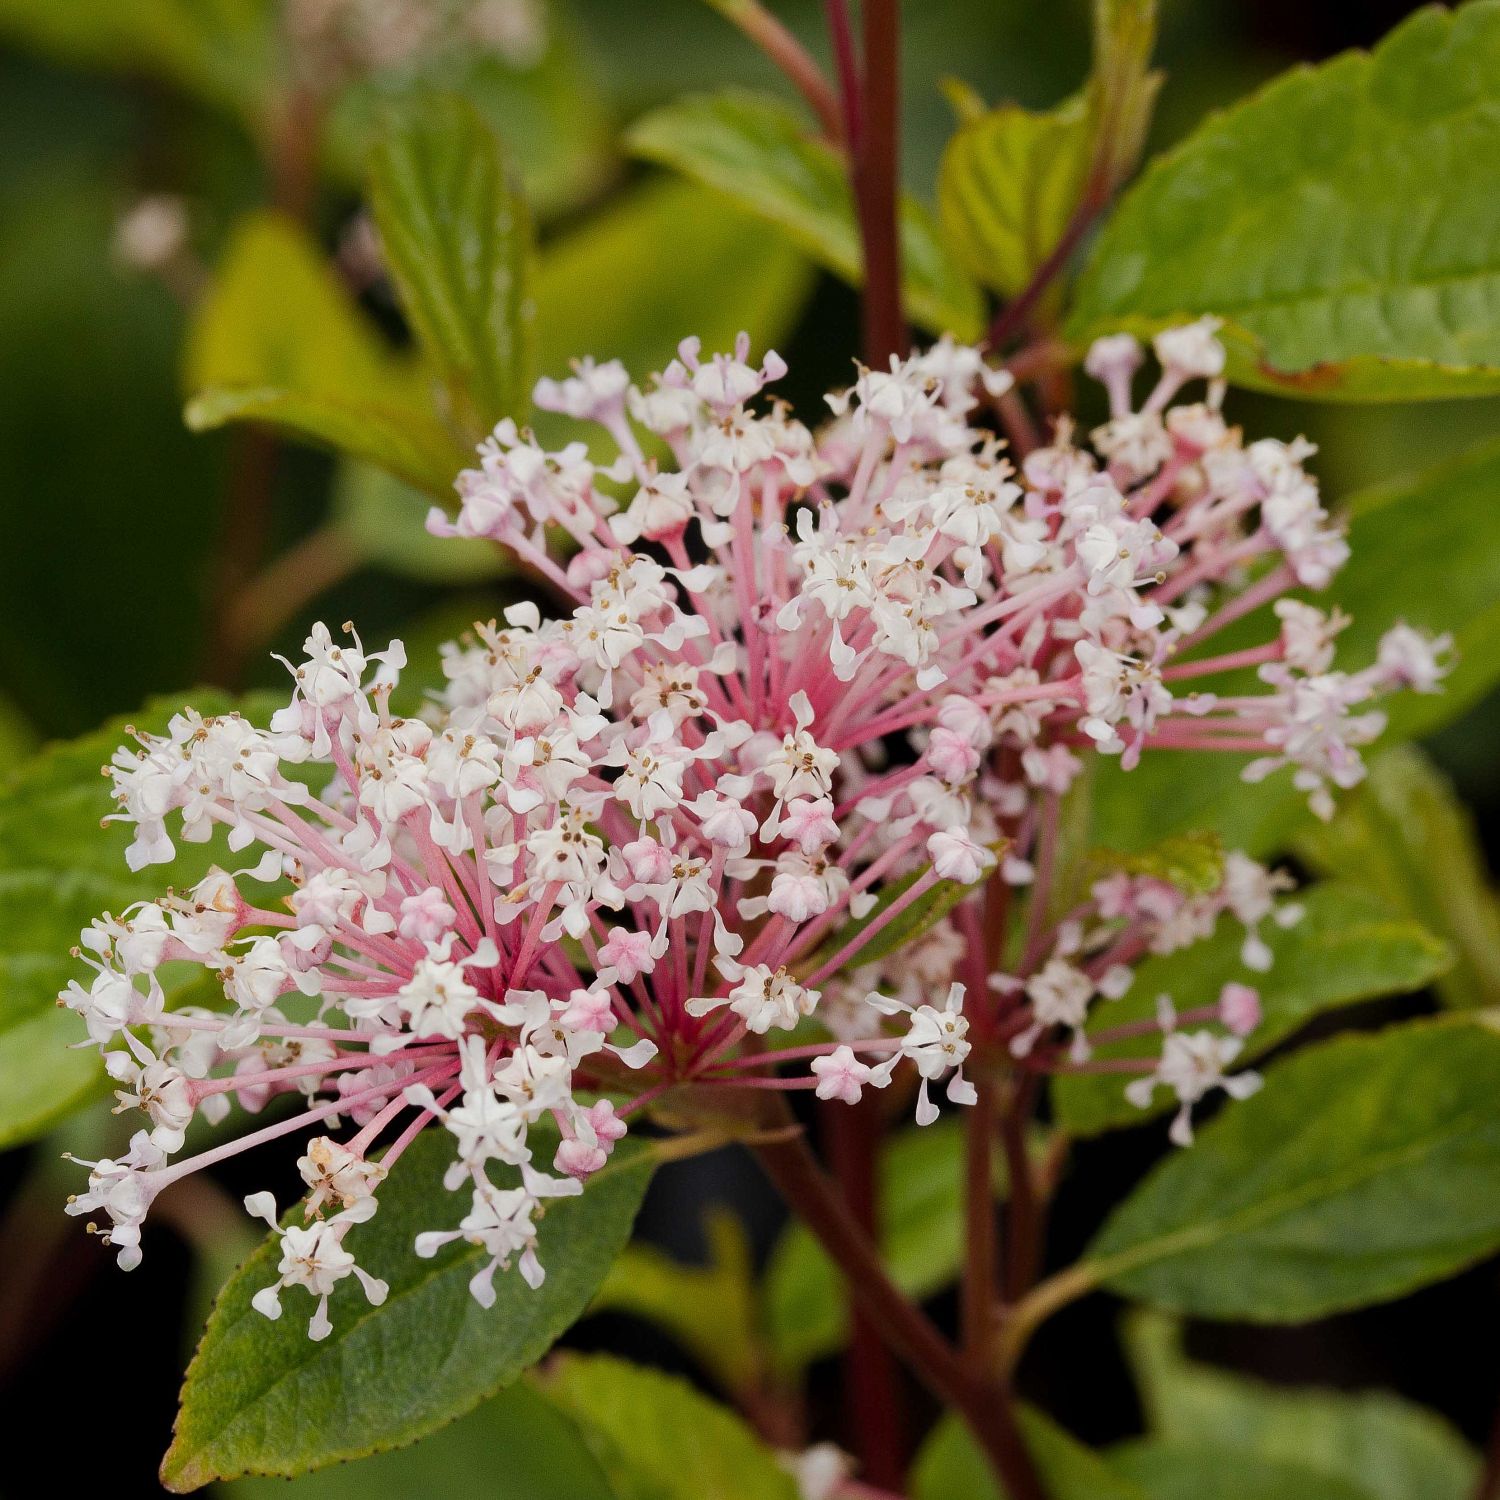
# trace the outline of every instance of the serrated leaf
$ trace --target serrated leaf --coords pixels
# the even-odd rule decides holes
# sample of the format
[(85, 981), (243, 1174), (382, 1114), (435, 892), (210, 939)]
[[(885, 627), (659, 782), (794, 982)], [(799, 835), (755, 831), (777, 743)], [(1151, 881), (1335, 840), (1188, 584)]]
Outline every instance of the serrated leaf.
[(1259, 1459), (1291, 1463), (1357, 1488), (1364, 1500), (1465, 1500), (1473, 1491), (1480, 1467), (1476, 1455), (1458, 1433), (1440, 1416), (1380, 1390), (1353, 1392), (1302, 1386), (1274, 1385), (1185, 1357), (1180, 1324), (1160, 1315), (1137, 1310), (1126, 1320), (1125, 1345), (1154, 1435), (1171, 1443), (1193, 1443), (1217, 1450), (1224, 1470)]
[[(797, 112), (777, 98), (729, 89), (718, 94), (686, 96), (637, 120), (626, 138), (630, 150), (721, 191), (759, 215), (779, 225), (815, 260), (855, 286), (862, 282), (862, 257), (847, 169), (836, 150), (810, 136)], [(899, 208), (903, 274), (911, 318), (933, 332), (951, 332), (960, 339), (976, 339), (981, 329), (981, 304), (977, 288), (953, 263), (938, 240), (929, 211), (907, 196)]]
[(1474, 1007), (1500, 1004), (1500, 899), (1492, 888), (1473, 820), (1442, 773), (1413, 745), (1390, 750), (1372, 763), (1368, 780), (1343, 802), (1336, 817), (1328, 824), (1310, 823), (1300, 831), (1293, 848), (1301, 860), (1320, 872), (1367, 889), (1390, 909), (1410, 916), (1447, 941), (1456, 957), (1453, 967), (1436, 981), (1439, 992), (1451, 1006)]
[[(485, 1500), (619, 1500), (572, 1422), (525, 1381), (512, 1385), (464, 1417), (412, 1446), (302, 1476), (295, 1482), (297, 1500), (410, 1500), (423, 1495), (483, 1496)], [(274, 1500), (289, 1493), (283, 1479), (243, 1479), (215, 1488), (218, 1500)]]
[(682, 1263), (652, 1245), (633, 1244), (616, 1260), (597, 1295), (591, 1310), (623, 1312), (653, 1322), (667, 1332), (730, 1392), (752, 1389), (763, 1373), (758, 1330), (754, 1272), (749, 1244), (742, 1223), (727, 1209), (708, 1209), (703, 1228), (709, 1251), (706, 1265)]
[(507, 415), (521, 419), (529, 412), (534, 355), (533, 246), (528, 211), (498, 136), (473, 106), (456, 97), (433, 94), (394, 115), (370, 157), (370, 202), (386, 258), (406, 312), (428, 356), (444, 376), (456, 416), (476, 440)]
[[(1111, 1469), (1099, 1455), (1082, 1445), (1059, 1425), (1032, 1407), (1020, 1406), (1017, 1413), (1018, 1424), (1051, 1500), (1146, 1500), (1145, 1494)], [(1006, 1495), (965, 1427), (951, 1414), (941, 1420), (920, 1449), (909, 1477), (909, 1490), (912, 1500), (1006, 1500)]]
[[(1432, 633), (1453, 633), (1458, 663), (1437, 694), (1395, 693), (1380, 703), (1390, 718), (1381, 746), (1429, 733), (1452, 721), (1500, 681), (1500, 508), (1493, 500), (1500, 487), (1500, 443), (1489, 443), (1453, 462), (1379, 488), (1363, 491), (1348, 500), (1350, 560), (1317, 601), (1323, 609), (1336, 604), (1353, 617), (1339, 640), (1339, 663), (1355, 671), (1374, 660), (1381, 634), (1400, 619)], [(1168, 834), (1201, 827), (1220, 831), (1227, 846), (1260, 855), (1284, 846), (1289, 834), (1308, 819), (1304, 800), (1281, 774), (1254, 788), (1240, 781), (1245, 755), (1147, 751), (1136, 770), (1122, 773), (1117, 765), (1099, 766), (1095, 781), (1096, 840), (1126, 849), (1142, 848)], [(1215, 651), (1271, 639), (1278, 625), (1264, 609), (1244, 624), (1245, 635), (1214, 641)]]
[(1296, 1053), (1271, 1071), (1261, 1092), (1226, 1109), (1201, 1132), (1195, 1144), (1164, 1161), (1108, 1220), (1076, 1269), (1090, 1282), (1152, 1305), (1192, 1315), (1270, 1323), (1298, 1322), (1392, 1298), (1450, 1275), (1500, 1249), (1500, 1200), (1492, 1190), (1500, 1164), (1500, 1105), (1493, 1085), (1500, 1063), (1500, 1035), (1485, 1025), (1452, 1020), (1393, 1027), (1374, 1035), (1349, 1036)]
[(513, 1271), (495, 1276), (496, 1305), (482, 1309), (468, 1291), (468, 1282), (488, 1257), (480, 1247), (459, 1242), (429, 1260), (417, 1259), (411, 1246), (418, 1231), (451, 1226), (463, 1214), (463, 1200), (442, 1187), (442, 1174), (452, 1158), (452, 1139), (437, 1128), (421, 1134), (394, 1167), (381, 1192), (375, 1219), (351, 1229), (346, 1243), (365, 1269), (389, 1283), (389, 1297), (380, 1308), (368, 1307), (350, 1278), (331, 1300), (332, 1333), (320, 1344), (307, 1339), (304, 1308), (289, 1295), (283, 1317), (271, 1323), (249, 1305), (254, 1292), (275, 1280), (280, 1243), (271, 1236), (222, 1291), (184, 1383), (172, 1445), (162, 1463), (162, 1480), (174, 1491), (188, 1491), (215, 1479), (257, 1473), (290, 1475), (413, 1442), (463, 1414), (534, 1364), (583, 1312), (627, 1239), (656, 1160), (648, 1145), (627, 1140), (581, 1195), (553, 1203), (539, 1226), (539, 1254), (548, 1276), (534, 1291)]
[(1500, 5), (1480, 0), (1451, 12), (1433, 6), (1416, 14), (1369, 53), (1348, 53), (1320, 67), (1293, 70), (1237, 106), (1212, 118), (1144, 174), (1100, 235), (1078, 287), (1067, 333), (1079, 343), (1124, 327), (1143, 332), (1207, 312), (1230, 320), (1231, 380), (1315, 400), (1409, 399), (1500, 391)]
[(1060, 240), (1082, 195), (1093, 153), (1093, 122), (1083, 96), (1076, 96), (1051, 111), (1031, 112), (1014, 105), (1001, 105), (962, 125), (950, 139), (940, 164), (937, 192), (939, 218), (947, 242), (966, 271), (979, 283), (1008, 298), (1023, 289)]
[[(178, 843), (178, 858), (171, 864), (131, 873), (123, 855), (131, 835), (118, 823), (101, 829), (100, 820), (116, 808), (100, 768), (127, 737), (125, 724), (160, 733), (182, 702), (154, 700), (137, 714), (114, 720), (85, 737), (51, 746), (23, 765), (0, 792), (0, 1147), (36, 1138), (99, 1091), (104, 1079), (96, 1050), (72, 1048), (85, 1034), (78, 1017), (56, 1005), (58, 993), (73, 978), (88, 978), (88, 971), (69, 954), (89, 921), (107, 909), (118, 913), (134, 902), (162, 895), (169, 883), (184, 888), (228, 856), (221, 838), (203, 846)], [(165, 965), (160, 976), (170, 1005), (203, 972), (188, 965)], [(224, 712), (234, 705), (221, 693), (207, 689), (191, 696), (204, 713)]]
[[(961, 1261), (963, 1236), (962, 1125), (955, 1119), (943, 1119), (928, 1127), (900, 1131), (887, 1142), (879, 1160), (879, 1201), (882, 1247), (893, 1279), (909, 1296), (928, 1297), (952, 1280)], [(778, 1365), (793, 1371), (840, 1348), (847, 1334), (847, 1298), (838, 1270), (805, 1227), (793, 1223), (778, 1242), (766, 1269), (764, 1298), (767, 1331)], [(1002, 1197), (1005, 1189), (1003, 1164), (996, 1160), (996, 1194)]]
[[(1262, 1023), (1248, 1038), (1240, 1062), (1251, 1061), (1327, 1010), (1384, 995), (1411, 993), (1442, 975), (1453, 961), (1449, 948), (1421, 925), (1388, 909), (1380, 900), (1354, 887), (1332, 883), (1312, 888), (1299, 898), (1304, 909), (1301, 921), (1287, 930), (1266, 921), (1261, 934), (1273, 954), (1272, 968), (1262, 974), (1249, 970), (1240, 957), (1244, 929), (1225, 916), (1212, 937), (1166, 956), (1148, 958), (1138, 969), (1130, 991), (1122, 999), (1097, 1005), (1087, 1030), (1092, 1037), (1114, 1026), (1152, 1019), (1159, 995), (1169, 995), (1179, 1011), (1216, 1004), (1226, 982), (1253, 985), (1261, 995)], [(1080, 1136), (1139, 1123), (1174, 1108), (1170, 1094), (1159, 1090), (1149, 1110), (1138, 1109), (1124, 1097), (1124, 1080), (1117, 1075), (1063, 1074), (1054, 1079), (1052, 1097), (1061, 1125)], [(1154, 1033), (1113, 1042), (1095, 1042), (1095, 1056), (1104, 1059), (1159, 1056), (1161, 1036)]]
[(192, 326), (185, 351), (184, 380), (193, 395), (185, 414), (189, 427), (204, 431), (232, 421), (259, 421), (375, 463), (432, 492), (447, 495), (464, 454), (432, 412), (427, 379), (408, 359), (398, 357), (364, 316), (306, 233), (285, 217), (270, 212), (248, 215), (237, 227)]
[(538, 1382), (548, 1398), (576, 1422), (620, 1500), (796, 1500), (798, 1490), (790, 1474), (738, 1416), (700, 1394), (684, 1380), (609, 1357), (562, 1354)]

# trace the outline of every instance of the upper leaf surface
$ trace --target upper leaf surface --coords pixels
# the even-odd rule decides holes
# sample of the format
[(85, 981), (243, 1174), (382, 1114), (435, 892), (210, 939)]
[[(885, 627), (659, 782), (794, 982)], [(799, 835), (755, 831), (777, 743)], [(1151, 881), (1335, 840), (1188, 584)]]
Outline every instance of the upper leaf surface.
[[(858, 286), (862, 280), (862, 258), (852, 195), (845, 166), (835, 149), (810, 137), (798, 113), (777, 99), (739, 91), (690, 96), (656, 110), (636, 123), (627, 139), (632, 151), (716, 188), (785, 229), (803, 249), (831, 271)], [(933, 332), (950, 332), (962, 339), (977, 338), (982, 324), (978, 288), (955, 266), (938, 239), (930, 213), (913, 199), (903, 198), (900, 213), (901, 255), (906, 292), (912, 318)]]
[(1435, 7), (1421, 11), (1369, 53), (1350, 53), (1320, 67), (1297, 69), (1208, 122), (1149, 169), (1102, 232), (1079, 286), (1068, 333), (1079, 342), (1121, 327), (1148, 329), (1206, 312), (1225, 317), (1239, 332), (1231, 341), (1231, 377), (1245, 384), (1323, 399), (1402, 399), (1500, 390), (1500, 5), (1480, 0), (1451, 12)]
[(1492, 1190), (1500, 1162), (1500, 1108), (1493, 1085), (1500, 1062), (1500, 1036), (1484, 1025), (1449, 1021), (1392, 1027), (1376, 1035), (1348, 1036), (1296, 1054), (1271, 1071), (1261, 1092), (1224, 1110), (1189, 1147), (1159, 1166), (1105, 1224), (1080, 1265), (1111, 1290), (1166, 1308), (1200, 1316), (1294, 1323), (1390, 1298), (1449, 1275), (1500, 1247), (1500, 1200)]
[(539, 1255), (548, 1275), (535, 1291), (513, 1271), (496, 1273), (494, 1307), (484, 1309), (471, 1297), (467, 1283), (488, 1258), (480, 1247), (459, 1241), (430, 1260), (417, 1259), (412, 1246), (417, 1232), (456, 1224), (465, 1201), (441, 1185), (453, 1148), (445, 1131), (430, 1128), (403, 1155), (382, 1187), (376, 1218), (349, 1231), (347, 1244), (364, 1268), (390, 1285), (384, 1305), (368, 1307), (351, 1278), (342, 1283), (329, 1305), (334, 1331), (321, 1343), (307, 1338), (307, 1299), (288, 1293), (283, 1316), (273, 1323), (251, 1307), (253, 1293), (274, 1281), (280, 1242), (271, 1236), (223, 1289), (185, 1380), (173, 1443), (162, 1465), (162, 1479), (172, 1490), (189, 1491), (211, 1480), (253, 1473), (291, 1475), (415, 1441), (467, 1411), (535, 1363), (584, 1310), (628, 1237), (656, 1159), (648, 1146), (628, 1140), (579, 1196), (550, 1205), (539, 1231)]

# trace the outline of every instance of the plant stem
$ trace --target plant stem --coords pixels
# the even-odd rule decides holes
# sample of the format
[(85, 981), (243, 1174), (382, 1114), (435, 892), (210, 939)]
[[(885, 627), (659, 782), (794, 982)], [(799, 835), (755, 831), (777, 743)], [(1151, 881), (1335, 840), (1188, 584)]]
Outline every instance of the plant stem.
[(904, 355), (909, 344), (902, 305), (900, 253), (897, 218), (899, 99), (899, 0), (866, 0), (863, 9), (864, 58), (860, 139), (854, 161), (854, 184), (864, 258), (863, 328), (866, 363), (883, 369), (891, 355)]
[(845, 140), (845, 124), (838, 96), (816, 63), (793, 33), (757, 0), (709, 0), (715, 8), (761, 50), (801, 93), (815, 113), (826, 136), (837, 145)]
[[(848, 1428), (866, 1480), (882, 1488), (899, 1487), (904, 1473), (902, 1410), (898, 1370), (867, 1308), (851, 1298), (850, 1314), (851, 1336), (845, 1359), (845, 1397)], [(881, 1124), (878, 1099), (868, 1094), (858, 1105), (830, 1104), (822, 1110), (832, 1168), (855, 1222), (871, 1241), (876, 1243), (879, 1212), (878, 1151)]]
[(1039, 1260), (1041, 1225), (1035, 1183), (1027, 1150), (1026, 1129), (1036, 1098), (1038, 1083), (1036, 1074), (1016, 1079), (1000, 1119), (1000, 1134), (1008, 1172), (1004, 1274), (1002, 1290), (1006, 1304), (1015, 1304), (1032, 1286)]
[(1092, 1267), (1078, 1263), (1039, 1283), (1011, 1310), (1003, 1323), (996, 1350), (996, 1369), (1001, 1378), (1007, 1378), (1014, 1370), (1032, 1335), (1038, 1327), (1060, 1309), (1095, 1289), (1096, 1281)]
[[(799, 1215), (844, 1275), (848, 1286), (867, 1311), (889, 1347), (902, 1358), (936, 1397), (956, 1410), (987, 1457), (1010, 1500), (1047, 1500), (1045, 1491), (1016, 1424), (1008, 1383), (970, 1370), (922, 1312), (894, 1286), (874, 1244), (859, 1227), (841, 1193), (819, 1165), (803, 1136), (759, 1144), (758, 1158), (789, 1206)], [(783, 1100), (771, 1099), (768, 1124), (785, 1124), (792, 1118)]]
[(862, 134), (862, 117), (858, 63), (846, 0), (825, 0), (825, 11), (834, 55), (843, 115), (843, 136), (852, 160), (858, 156)]
[(309, 533), (270, 562), (260, 573), (242, 583), (221, 615), (223, 640), (230, 661), (242, 661), (249, 648), (262, 645), (304, 605), (354, 572), (361, 559), (347, 538), (333, 526), (325, 525)]
[(997, 1122), (995, 1084), (989, 1079), (975, 1079), (977, 1100), (965, 1115), (964, 1201), (965, 1209), (965, 1263), (962, 1291), (963, 1344), (967, 1355), (976, 1368), (987, 1369), (999, 1300), (997, 1244), (993, 1187), (993, 1145)]

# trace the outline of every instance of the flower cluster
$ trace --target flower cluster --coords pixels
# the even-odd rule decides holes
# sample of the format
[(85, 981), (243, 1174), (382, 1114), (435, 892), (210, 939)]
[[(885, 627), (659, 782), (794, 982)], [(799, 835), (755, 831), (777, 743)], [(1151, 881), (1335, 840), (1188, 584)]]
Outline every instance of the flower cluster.
[[(1063, 899), (1058, 806), (1093, 751), (1133, 766), (1146, 751), (1251, 751), (1253, 778), (1287, 765), (1318, 811), (1362, 773), (1358, 750), (1380, 727), (1367, 700), (1392, 687), (1435, 688), (1445, 647), (1398, 625), (1363, 671), (1334, 670), (1332, 639), (1345, 621), (1286, 594), (1326, 584), (1346, 550), (1305, 469), (1306, 445), (1244, 441), (1220, 416), (1222, 349), (1203, 323), (1158, 338), (1159, 379), (1138, 408), (1130, 394), (1142, 352), (1132, 339), (1105, 339), (1088, 358), (1113, 413), (1085, 449), (1066, 425), (1016, 467), (984, 417), (1009, 378), (948, 339), (829, 398), (834, 419), (817, 435), (762, 392), (785, 371), (777, 356), (702, 355), (692, 339), (665, 371), (638, 387), (618, 364), (579, 363), (571, 377), (538, 385), (537, 406), (601, 426), (614, 453), (600, 464), (581, 441), (553, 452), (504, 421), (458, 481), (459, 510), (430, 517), (434, 533), (487, 538), (510, 550), (567, 608), (518, 604), (443, 652), (444, 690), (417, 718), (391, 712), (402, 647), (376, 653), (316, 626), (295, 666), (293, 700), (265, 726), (184, 712), (109, 767), (137, 869), (220, 832), (245, 866), (95, 924), (82, 939), (94, 977), (66, 992), (129, 1104), (149, 1119), (123, 1158), (97, 1162), (73, 1212), (103, 1211), (124, 1266), (139, 1260), (140, 1223), (164, 1186), (244, 1145), (314, 1128), (302, 1160), (308, 1219), (282, 1232), (280, 1279), (255, 1305), (276, 1317), (282, 1288), (301, 1285), (317, 1300), (310, 1333), (326, 1334), (328, 1292), (350, 1275), (377, 1301), (385, 1289), (357, 1267), (344, 1235), (373, 1213), (382, 1180), (420, 1130), (435, 1124), (454, 1138), (447, 1186), (468, 1203), (415, 1242), (421, 1256), (458, 1237), (486, 1251), (473, 1293), (487, 1303), (497, 1267), (539, 1282), (538, 1217), (604, 1165), (632, 1115), (679, 1086), (793, 1090), (853, 1103), (867, 1089), (912, 1088), (919, 1122), (975, 1097), (972, 1075), (997, 1068), (1130, 1070), (1137, 1103), (1163, 1087), (1181, 1103), (1173, 1138), (1189, 1137), (1189, 1108), (1213, 1086), (1243, 1094), (1254, 1077), (1225, 1075), (1260, 1008), (1253, 988), (1157, 1003), (1158, 1061), (1093, 1059), (1091, 1014), (1129, 990), (1137, 962), (1240, 923), (1250, 969), (1269, 962), (1262, 925), (1296, 920), (1280, 877), (1234, 854), (1211, 895), (1118, 871)], [(221, 1118), (231, 1094), (253, 1112), (277, 1094), (303, 1095), (302, 1107), (242, 1140), (175, 1161), (193, 1117)], [(226, 1009), (168, 1009), (158, 970), (177, 960), (199, 964), (223, 986)], [(1218, 632), (1274, 603), (1277, 626), (1262, 644), (1213, 655)], [(1192, 381), (1207, 381), (1204, 400), (1172, 403)], [(276, 1221), (269, 1195), (253, 1195), (250, 1210)]]

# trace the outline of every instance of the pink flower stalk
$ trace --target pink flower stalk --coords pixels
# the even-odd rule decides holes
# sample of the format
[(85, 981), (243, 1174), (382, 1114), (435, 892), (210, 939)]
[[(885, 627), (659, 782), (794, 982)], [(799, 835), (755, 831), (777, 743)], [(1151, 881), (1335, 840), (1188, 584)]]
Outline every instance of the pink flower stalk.
[[(222, 830), (253, 864), (95, 924), (83, 939), (95, 977), (66, 991), (122, 1091), (151, 1121), (121, 1160), (99, 1162), (72, 1212), (104, 1211), (124, 1266), (139, 1261), (140, 1224), (160, 1188), (237, 1147), (172, 1162), (192, 1118), (298, 1091), (307, 1109), (248, 1137), (250, 1143), (317, 1126), (302, 1162), (312, 1228), (286, 1231), (280, 1281), (256, 1305), (276, 1317), (282, 1287), (302, 1284), (317, 1301), (310, 1333), (326, 1334), (328, 1292), (350, 1274), (378, 1301), (342, 1240), (373, 1211), (382, 1178), (421, 1128), (439, 1124), (455, 1142), (447, 1183), (469, 1206), (416, 1240), (419, 1256), (461, 1237), (489, 1254), (472, 1291), (488, 1304), (499, 1267), (539, 1284), (535, 1215), (603, 1167), (629, 1116), (677, 1085), (811, 1090), (844, 1103), (910, 1078), (918, 1122), (975, 1097), (964, 1067), (1138, 1071), (1132, 1099), (1165, 1086), (1183, 1106), (1172, 1136), (1187, 1139), (1189, 1107), (1211, 1087), (1246, 1093), (1253, 1075), (1223, 1075), (1259, 1011), (1245, 986), (1179, 1015), (1164, 998), (1159, 1062), (1092, 1061), (1087, 1026), (1095, 1008), (1126, 993), (1139, 960), (1205, 938), (1223, 915), (1244, 925), (1248, 967), (1270, 962), (1259, 924), (1296, 920), (1281, 877), (1236, 854), (1210, 896), (1123, 874), (1101, 879), (1064, 915), (1052, 914), (1059, 803), (1091, 750), (1134, 763), (1153, 749), (1254, 751), (1253, 779), (1286, 764), (1319, 811), (1363, 774), (1358, 751), (1380, 728), (1366, 701), (1390, 686), (1434, 687), (1445, 647), (1400, 626), (1362, 673), (1334, 671), (1331, 640), (1344, 621), (1281, 595), (1326, 584), (1347, 550), (1302, 466), (1306, 444), (1244, 443), (1218, 412), (1223, 351), (1202, 323), (1157, 339), (1162, 375), (1139, 410), (1129, 404), (1139, 347), (1108, 339), (1089, 358), (1113, 405), (1089, 452), (1064, 427), (1017, 472), (979, 415), (1009, 379), (948, 339), (828, 399), (836, 420), (818, 437), (761, 392), (785, 371), (777, 356), (700, 355), (696, 340), (643, 388), (612, 362), (538, 385), (537, 404), (602, 425), (619, 455), (600, 467), (581, 442), (551, 453), (507, 420), (460, 479), (457, 519), (433, 512), (431, 531), (498, 541), (573, 604), (563, 619), (522, 603), (444, 651), (445, 693), (418, 719), (389, 710), (402, 647), (374, 655), (315, 626), (288, 705), (266, 727), (185, 712), (110, 767), (136, 869)], [(229, 1009), (168, 1012), (156, 972), (186, 959), (222, 981)], [(1205, 644), (1232, 621), (1278, 600), (1279, 627), (1263, 645), (1214, 656)], [(987, 919), (1007, 885), (1032, 888), (1016, 945)], [(1199, 686), (1251, 667), (1266, 690)], [(1186, 382), (1208, 378), (1207, 401), (1169, 406)], [(888, 952), (881, 936), (916, 918), (917, 934)], [(933, 896), (964, 898), (934, 922)]]

